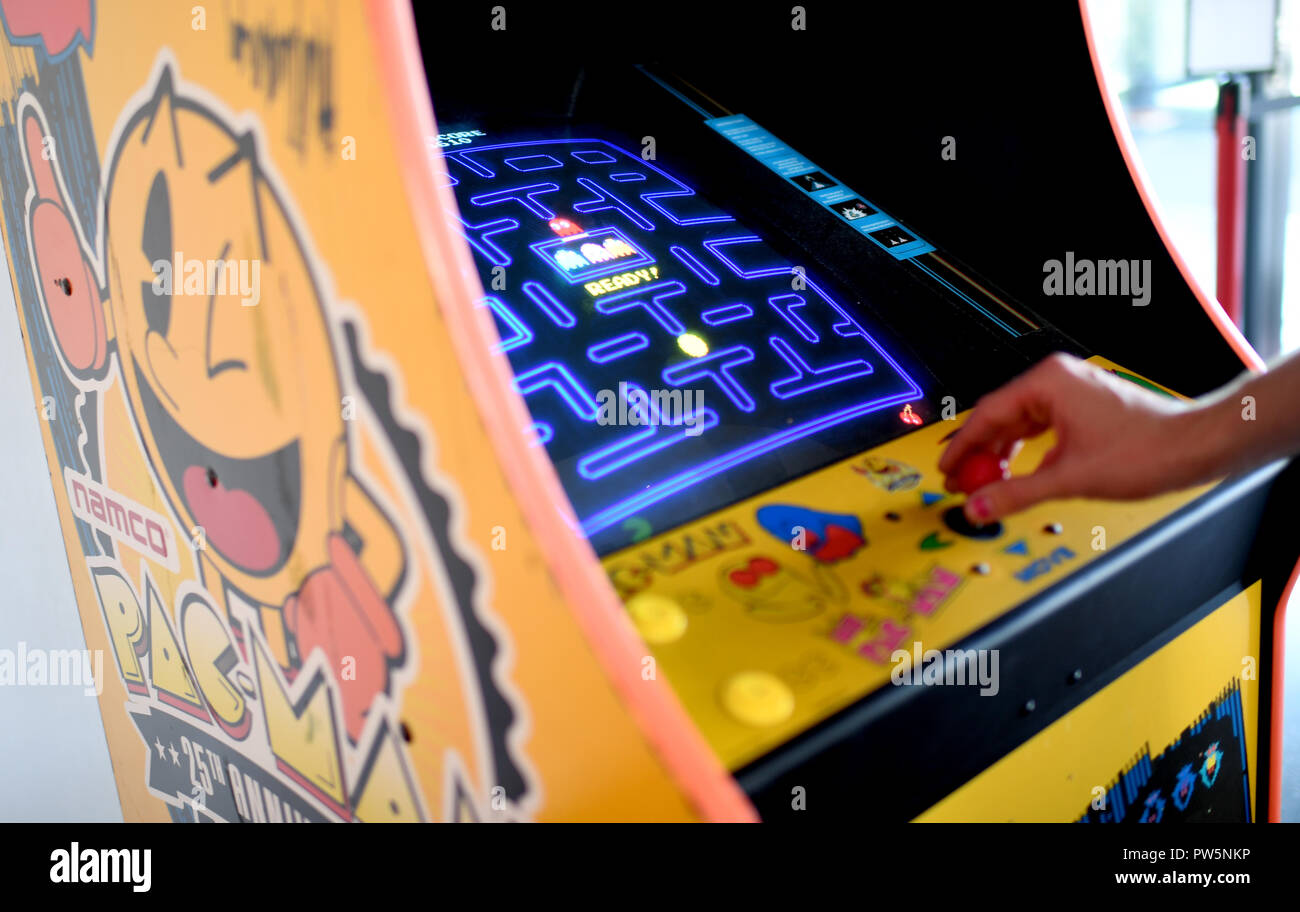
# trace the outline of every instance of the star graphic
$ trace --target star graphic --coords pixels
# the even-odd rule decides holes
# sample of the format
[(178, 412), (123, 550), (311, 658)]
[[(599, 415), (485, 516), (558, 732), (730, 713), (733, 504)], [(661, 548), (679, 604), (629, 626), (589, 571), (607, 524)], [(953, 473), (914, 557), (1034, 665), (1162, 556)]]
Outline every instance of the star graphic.
[(169, 749), (172, 756), (172, 761), (174, 765), (179, 765), (179, 752), (175, 749), (174, 744), (169, 744)]
[(165, 755), (164, 748), (160, 740), (156, 738), (155, 745), (159, 753), (159, 757), (165, 759)]

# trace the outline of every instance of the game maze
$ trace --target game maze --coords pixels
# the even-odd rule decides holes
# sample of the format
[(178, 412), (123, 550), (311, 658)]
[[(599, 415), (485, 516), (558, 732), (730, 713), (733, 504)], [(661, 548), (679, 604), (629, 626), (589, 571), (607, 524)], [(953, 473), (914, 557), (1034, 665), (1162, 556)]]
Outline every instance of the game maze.
[[(549, 139), (497, 144), (446, 153), (448, 173), (458, 199), (462, 229), (476, 257), (487, 296), (479, 305), (492, 309), (517, 387), (531, 411), (534, 439), (545, 446), (588, 536), (621, 523), (632, 530), (644, 511), (656, 506), (660, 529), (716, 508), (734, 497), (721, 482), (727, 472), (791, 446), (814, 444), (819, 434), (874, 411), (918, 399), (922, 388), (820, 280), (779, 255), (766, 241), (657, 165), (604, 140)], [(639, 413), (624, 406), (651, 391)], [(600, 414), (601, 397), (616, 406)]]

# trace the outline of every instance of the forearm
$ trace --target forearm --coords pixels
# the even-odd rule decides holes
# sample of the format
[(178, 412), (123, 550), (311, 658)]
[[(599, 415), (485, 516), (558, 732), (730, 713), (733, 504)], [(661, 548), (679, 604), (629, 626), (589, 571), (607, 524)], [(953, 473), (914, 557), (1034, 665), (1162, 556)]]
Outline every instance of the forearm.
[(1271, 461), (1300, 452), (1300, 353), (1279, 362), (1265, 374), (1247, 374), (1225, 387), (1201, 399), (1181, 418), (1183, 432), (1180, 436), (1195, 481), (1208, 481), (1225, 475), (1248, 470)]

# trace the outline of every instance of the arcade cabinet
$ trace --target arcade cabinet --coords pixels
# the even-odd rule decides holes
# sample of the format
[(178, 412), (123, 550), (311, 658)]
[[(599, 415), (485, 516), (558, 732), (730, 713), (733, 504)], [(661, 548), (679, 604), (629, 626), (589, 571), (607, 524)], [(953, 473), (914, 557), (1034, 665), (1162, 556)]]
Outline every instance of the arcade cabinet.
[[(485, 293), (473, 305), (491, 313), (515, 389), (529, 407), (520, 445), (544, 450), (635, 631), (696, 726), (766, 820), (850, 816), (905, 820), (1251, 820), (1266, 817), (1278, 669), (1271, 651), (1296, 548), (1277, 537), (1275, 504), (1294, 484), (1278, 465), (1212, 486), (1135, 503), (1055, 502), (988, 526), (971, 526), (935, 465), (973, 401), (1056, 350), (1073, 353), (1165, 396), (1200, 395), (1261, 362), (1171, 249), (1126, 147), (1079, 9), (1040, 11), (1037, 43), (989, 13), (844, 14), (844, 34), (873, 34), (866, 57), (795, 49), (781, 66), (747, 66), (733, 49), (581, 65), (578, 54), (531, 69), (527, 49), (501, 38), (504, 63), (466, 78), (459, 55), (425, 31), (425, 66), (440, 131), (441, 169)], [(1051, 446), (1045, 437), (1028, 444), (1011, 469), (1028, 472)]]
[[(135, 821), (1044, 820), (1257, 820), (1277, 815), (1282, 611), (1295, 562), (1295, 472), (1281, 465), (1140, 503), (1059, 502), (972, 527), (935, 467), (943, 446), (979, 397), (1058, 350), (1171, 396), (1197, 396), (1261, 364), (1169, 247), (1096, 70), (1085, 17), (1067, 5), (1020, 11), (709, 5), (311, 3), (178, 6), (168, 0), (63, 3), (0, 3), (0, 225), (30, 387), (35, 410), (86, 647), (105, 656), (98, 700), (124, 818)], [(1049, 444), (1037, 440), (1011, 468), (1028, 472)]]

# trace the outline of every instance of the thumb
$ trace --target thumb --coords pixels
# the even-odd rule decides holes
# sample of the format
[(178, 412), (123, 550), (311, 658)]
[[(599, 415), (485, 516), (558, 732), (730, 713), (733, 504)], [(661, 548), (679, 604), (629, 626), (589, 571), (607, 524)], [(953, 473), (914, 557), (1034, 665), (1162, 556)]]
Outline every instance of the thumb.
[(970, 521), (977, 524), (985, 524), (1023, 510), (1045, 500), (1060, 496), (1062, 485), (1059, 471), (1052, 467), (1040, 469), (1031, 474), (991, 483), (975, 491), (968, 499), (965, 506), (965, 514)]

